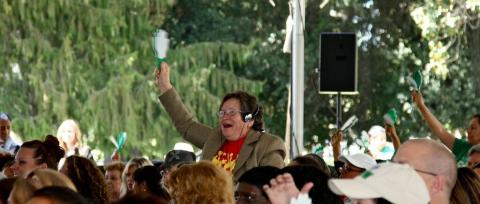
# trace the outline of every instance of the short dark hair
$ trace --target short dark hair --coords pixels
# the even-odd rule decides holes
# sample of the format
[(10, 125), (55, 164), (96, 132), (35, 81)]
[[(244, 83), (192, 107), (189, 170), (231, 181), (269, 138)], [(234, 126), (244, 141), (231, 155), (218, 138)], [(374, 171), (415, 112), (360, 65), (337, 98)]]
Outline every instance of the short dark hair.
[(29, 198), (31, 199), (35, 197), (41, 197), (50, 199), (55, 201), (55, 203), (62, 204), (87, 204), (89, 203), (83, 196), (69, 188), (65, 187), (55, 186), (51, 186), (43, 188), (42, 188), (34, 192), (34, 194)]
[(6, 154), (1, 155), (0, 153), (0, 171), (1, 171), (7, 166), (11, 166), (13, 163), (15, 158), (14, 157), (14, 156), (8, 153)]
[(480, 114), (476, 114), (472, 116), (472, 119), (475, 119), (476, 118), (478, 123), (480, 124)]
[(270, 166), (259, 166), (251, 169), (247, 171), (241, 175), (238, 181), (240, 183), (242, 182), (253, 185), (260, 189), (262, 193), (262, 195), (268, 198), (266, 194), (263, 190), (263, 186), (265, 185), (269, 185), (270, 180), (274, 178), (280, 174), (280, 169), (276, 167)]
[(330, 179), (330, 175), (313, 166), (307, 166), (298, 165), (294, 166), (288, 166), (282, 169), (282, 173), (290, 173), (294, 180), (295, 184), (298, 189), (301, 189), (306, 183), (311, 182), (315, 185), (312, 188), (309, 192), (309, 196), (312, 200), (312, 203), (322, 203), (339, 204), (343, 203), (338, 196), (329, 189), (328, 184), (328, 180)]
[(251, 95), (246, 92), (242, 91), (237, 91), (235, 92), (229, 93), (224, 96), (220, 107), (228, 100), (234, 98), (232, 99), (237, 99), (240, 103), (240, 107), (242, 114), (243, 115), (247, 115), (244, 113), (248, 113), (252, 114), (254, 122), (252, 129), (258, 131), (263, 131), (263, 108), (258, 104), (257, 99), (256, 97)]
[(150, 193), (154, 194), (155, 195), (168, 200), (169, 198), (168, 193), (163, 188), (161, 185), (161, 181), (162, 177), (159, 170), (156, 167), (152, 166), (143, 166), (134, 171), (133, 178), (136, 183), (140, 183), (145, 182), (146, 185)]
[(299, 156), (293, 159), (292, 161), (294, 161), (298, 163), (300, 165), (309, 165), (314, 166), (325, 172), (326, 174), (331, 176), (330, 168), (328, 166), (323, 159), (323, 158), (315, 154), (311, 153), (303, 156)]

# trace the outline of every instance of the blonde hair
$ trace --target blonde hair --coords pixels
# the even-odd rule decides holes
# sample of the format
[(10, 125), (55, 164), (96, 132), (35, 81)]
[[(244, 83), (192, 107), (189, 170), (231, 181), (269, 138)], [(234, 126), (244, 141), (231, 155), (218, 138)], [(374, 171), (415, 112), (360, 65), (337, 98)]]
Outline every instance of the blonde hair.
[(131, 159), (130, 159), (125, 166), (122, 173), (122, 177), (121, 196), (122, 197), (128, 193), (126, 178), (126, 175), (131, 167), (136, 167), (137, 169), (144, 166), (153, 166), (153, 163), (149, 160), (145, 158), (141, 157), (136, 157)]
[(18, 178), (15, 183), (10, 194), (10, 198), (13, 203), (16, 204), (21, 204), (26, 203), (31, 196), (32, 196), (34, 191), (36, 190), (34, 186), (25, 179), (23, 178)]
[(178, 204), (188, 204), (192, 203), (203, 204), (215, 203), (232, 204), (234, 203), (233, 194), (233, 178), (225, 170), (218, 167), (208, 161), (201, 161), (197, 163), (182, 165), (177, 169), (170, 173), (165, 179), (164, 184), (170, 194), (171, 198)]
[(49, 169), (36, 169), (27, 174), (26, 178), (35, 188), (36, 189), (40, 189), (49, 186), (56, 186), (65, 187), (77, 192), (77, 190), (75, 186), (71, 180), (65, 175), (59, 172)]
[(32, 196), (35, 191), (42, 188), (50, 186), (56, 186), (65, 187), (77, 192), (75, 186), (71, 180), (66, 176), (61, 173), (51, 169), (35, 169), (27, 174), (24, 178), (18, 178), (15, 183), (12, 189), (11, 194), (11, 198), (14, 204), (26, 203), (28, 199)]
[(59, 141), (61, 147), (66, 151), (68, 151), (67, 147), (66, 147), (65, 143), (62, 138), (62, 129), (69, 125), (73, 127), (74, 131), (75, 139), (77, 140), (77, 144), (76, 142), (75, 147), (79, 148), (80, 147), (82, 143), (81, 138), (81, 132), (78, 124), (72, 119), (66, 119), (68, 120), (64, 120), (58, 128), (57, 131), (57, 135), (56, 135)]
[(115, 161), (110, 163), (105, 166), (105, 171), (120, 171), (118, 172), (123, 173), (125, 166), (125, 164), (123, 162), (119, 161)]

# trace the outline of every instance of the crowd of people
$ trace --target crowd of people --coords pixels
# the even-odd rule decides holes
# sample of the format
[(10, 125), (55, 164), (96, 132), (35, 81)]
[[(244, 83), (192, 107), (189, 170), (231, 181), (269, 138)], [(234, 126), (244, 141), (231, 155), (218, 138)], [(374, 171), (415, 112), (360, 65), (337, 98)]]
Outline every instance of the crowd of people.
[[(255, 97), (242, 90), (225, 95), (218, 111), (219, 122), (217, 128), (209, 127), (194, 120), (170, 81), (170, 66), (164, 62), (155, 74), (160, 95), (159, 99), (179, 133), (184, 139), (202, 150), (201, 159), (190, 150), (174, 149), (168, 152), (162, 162), (154, 162), (142, 157), (132, 158), (126, 162), (120, 160), (118, 156), (101, 167), (92, 160), (89, 148), (81, 145), (81, 131), (75, 120), (66, 120), (60, 126), (56, 135), (48, 135), (42, 140), (35, 140), (18, 143), (10, 135), (11, 121), (7, 114), (0, 113), (0, 168), (2, 172), (0, 180), (0, 202), (13, 204), (68, 203), (147, 203), (204, 204), (217, 203), (221, 204), (266, 203), (276, 204), (341, 203), (404, 203), (435, 204), (452, 203), (457, 204), (480, 203), (480, 115), (473, 115), (467, 133), (467, 141), (456, 138), (444, 128), (424, 103), (422, 95), (419, 91), (412, 91), (412, 98), (433, 134), (439, 138), (440, 142), (430, 139), (411, 139), (401, 143), (393, 125), (375, 126), (368, 132), (373, 143), (382, 144), (366, 153), (346, 154), (341, 152), (342, 131), (337, 131), (331, 137), (334, 165), (328, 165), (320, 155), (313, 153), (294, 158), (290, 161), (285, 161), (286, 154), (285, 145), (281, 139), (264, 131), (263, 109)], [(386, 137), (392, 139), (393, 145), (386, 145)]]

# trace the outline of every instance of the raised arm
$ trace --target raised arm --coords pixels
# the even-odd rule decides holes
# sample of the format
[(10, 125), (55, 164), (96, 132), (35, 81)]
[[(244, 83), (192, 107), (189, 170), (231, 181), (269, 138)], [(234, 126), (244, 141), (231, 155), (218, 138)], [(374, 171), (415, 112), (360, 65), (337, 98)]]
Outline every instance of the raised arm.
[(343, 133), (340, 131), (336, 131), (332, 137), (331, 138), (332, 149), (333, 153), (334, 161), (338, 161), (341, 154), (341, 142), (343, 137)]
[(443, 126), (437, 118), (435, 117), (424, 103), (423, 97), (421, 93), (418, 91), (413, 90), (411, 94), (413, 101), (417, 106), (424, 119), (427, 123), (431, 131), (450, 149), (452, 149), (454, 144), (455, 138), (451, 133), (447, 132)]
[(182, 136), (183, 138), (199, 148), (203, 148), (204, 145), (209, 135), (215, 131), (211, 128), (193, 120), (193, 116), (188, 110), (175, 90), (170, 82), (170, 68), (168, 64), (162, 61), (161, 69), (155, 71), (156, 79), (156, 83), (157, 87), (161, 93), (159, 98), (164, 107), (175, 126), (177, 130)]
[(394, 125), (391, 125), (385, 124), (386, 135), (391, 139), (396, 153), (401, 143), (396, 131), (396, 129)]

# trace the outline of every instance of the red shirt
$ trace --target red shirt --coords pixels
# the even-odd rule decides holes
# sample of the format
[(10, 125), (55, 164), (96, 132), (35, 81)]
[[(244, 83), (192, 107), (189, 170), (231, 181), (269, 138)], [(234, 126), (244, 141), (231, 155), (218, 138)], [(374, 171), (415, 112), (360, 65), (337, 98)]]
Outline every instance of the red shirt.
[(212, 162), (216, 165), (223, 168), (224, 169), (229, 172), (232, 172), (235, 166), (236, 162), (237, 159), (241, 149), (246, 138), (246, 136), (244, 137), (239, 139), (235, 141), (231, 141), (227, 140), (217, 152), (217, 154), (213, 157)]

